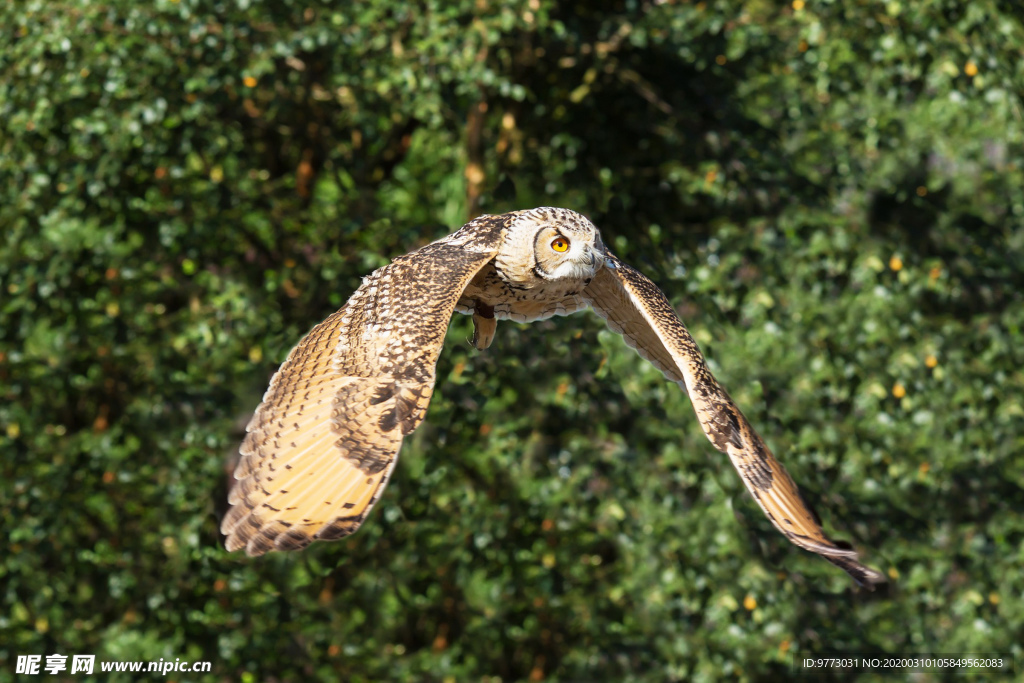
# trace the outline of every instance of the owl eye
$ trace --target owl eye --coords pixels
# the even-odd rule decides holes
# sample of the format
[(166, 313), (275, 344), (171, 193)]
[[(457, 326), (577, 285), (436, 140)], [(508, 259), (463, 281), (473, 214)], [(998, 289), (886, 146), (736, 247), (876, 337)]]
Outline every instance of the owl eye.
[(562, 237), (556, 237), (551, 243), (551, 248), (555, 251), (561, 253), (566, 252), (569, 248), (569, 241)]

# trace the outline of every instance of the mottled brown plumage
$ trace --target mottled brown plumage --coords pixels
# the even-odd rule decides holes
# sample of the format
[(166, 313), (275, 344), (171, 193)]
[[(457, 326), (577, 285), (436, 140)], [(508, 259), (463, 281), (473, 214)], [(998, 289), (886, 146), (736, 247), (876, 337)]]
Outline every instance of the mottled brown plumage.
[(448, 237), (402, 257), (369, 275), (343, 308), (312, 330), (289, 355), (277, 373), (247, 429), (228, 512), (221, 525), (229, 551), (244, 547), (249, 555), (303, 548), (314, 540), (338, 539), (357, 530), (379, 497), (395, 465), (402, 439), (423, 421), (433, 389), (435, 367), (450, 319), (455, 311), (473, 316), (475, 331), (472, 343), (481, 350), (490, 346), (498, 320), (532, 321), (591, 307), (636, 350), (688, 393), (704, 433), (717, 449), (727, 454), (751, 494), (776, 527), (796, 545), (825, 557), (867, 587), (885, 578), (859, 562), (855, 552), (830, 541), (788, 474), (709, 371), (700, 350), (657, 285), (607, 251), (596, 228), (585, 217), (566, 209), (541, 208), (476, 219)]
[(687, 392), (702, 429), (715, 448), (727, 454), (748, 490), (777, 529), (798, 546), (821, 555), (846, 571), (862, 585), (869, 586), (886, 580), (880, 573), (857, 562), (857, 552), (838, 545), (826, 536), (816, 515), (803, 499), (796, 485), (709, 370), (698, 346), (660, 289), (642, 274), (608, 253), (606, 265), (583, 292), (587, 301), (615, 332), (621, 334), (626, 342)]
[(402, 440), (423, 420), (433, 390), (435, 365), (458, 297), (478, 270), (494, 257), (505, 230), (503, 217), (482, 217), (446, 238), (399, 258), (368, 276), (343, 308), (315, 327), (293, 350), (274, 377), (247, 430), (235, 476), (238, 481), (229, 494), (231, 508), (220, 525), (229, 551), (244, 547), (249, 555), (303, 548), (314, 540), (338, 539), (355, 531), (376, 502), (394, 467)]

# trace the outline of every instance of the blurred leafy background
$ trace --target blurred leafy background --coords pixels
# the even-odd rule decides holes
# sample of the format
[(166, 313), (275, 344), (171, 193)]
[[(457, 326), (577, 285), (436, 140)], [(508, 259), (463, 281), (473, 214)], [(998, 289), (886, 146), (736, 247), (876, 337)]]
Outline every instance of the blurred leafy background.
[[(208, 681), (777, 680), (788, 675), (792, 657), (812, 652), (1011, 652), (1024, 667), (1024, 349), (1024, 21), (1011, 0), (795, 1), (312, 0), (19, 0), (0, 7), (0, 486), (4, 541), (0, 570), (0, 680), (12, 680), (16, 654), (94, 653), (100, 658), (212, 660)], [(365, 273), (460, 226), (470, 216), (538, 205), (568, 206), (591, 216), (612, 248), (663, 287), (708, 354), (714, 369), (838, 536), (852, 540), (893, 582), (879, 594), (860, 594), (842, 572), (785, 542), (749, 499), (727, 461), (704, 440), (685, 397), (588, 313), (529, 325), (503, 323), (489, 352), (472, 351), (468, 319), (454, 320), (427, 422), (405, 445), (392, 483), (363, 530), (342, 542), (252, 560), (224, 552), (218, 528), (240, 433), (275, 367), (307, 329), (343, 303)]]

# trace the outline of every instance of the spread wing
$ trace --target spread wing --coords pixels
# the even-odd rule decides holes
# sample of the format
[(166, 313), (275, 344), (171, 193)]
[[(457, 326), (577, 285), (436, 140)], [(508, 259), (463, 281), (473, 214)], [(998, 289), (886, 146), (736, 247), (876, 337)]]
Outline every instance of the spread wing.
[(660, 289), (642, 274), (609, 254), (606, 263), (582, 293), (592, 307), (626, 342), (687, 392), (704, 433), (717, 449), (727, 454), (751, 494), (775, 526), (794, 544), (818, 554), (846, 571), (859, 583), (868, 587), (885, 580), (880, 573), (860, 563), (855, 552), (840, 546), (826, 536), (816, 515), (803, 500), (796, 485), (709, 370), (699, 348)]
[(469, 281), (496, 253), (503, 235), (503, 220), (485, 215), (443, 239), (397, 259), (366, 277), (344, 307), (311, 330), (293, 349), (276, 374), (248, 426), (235, 476), (238, 481), (228, 495), (231, 506), (221, 525), (229, 552), (244, 547), (250, 557), (274, 550), (297, 550), (316, 540), (339, 539), (357, 530), (382, 492), (392, 472), (403, 437), (413, 431), (424, 418), (435, 383), (435, 367), (455, 305)]

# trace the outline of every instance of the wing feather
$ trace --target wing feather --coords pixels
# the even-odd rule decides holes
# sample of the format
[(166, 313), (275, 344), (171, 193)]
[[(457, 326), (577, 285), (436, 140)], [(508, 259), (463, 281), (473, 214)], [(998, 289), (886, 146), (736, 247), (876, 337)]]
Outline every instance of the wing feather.
[(412, 432), (424, 418), (433, 391), (436, 363), (457, 301), (473, 276), (494, 257), (504, 234), (504, 218), (484, 215), (445, 238), (400, 258), (369, 275), (343, 308), (312, 329), (291, 352), (274, 377), (247, 428), (235, 474), (237, 481), (229, 494), (230, 509), (220, 524), (228, 551), (244, 548), (250, 556), (270, 551), (301, 549), (314, 540), (338, 539), (352, 533), (362, 524), (390, 478), (404, 436)]
[(688, 393), (702, 430), (716, 448), (727, 454), (751, 495), (776, 527), (794, 544), (816, 553), (845, 570), (859, 583), (868, 587), (885, 580), (882, 574), (858, 562), (857, 553), (836, 543), (826, 536), (816, 515), (803, 499), (794, 481), (764, 443), (708, 369), (700, 349), (659, 288), (641, 273), (608, 254), (606, 264), (582, 293), (596, 312), (606, 320), (611, 329), (623, 335), (625, 341)]

